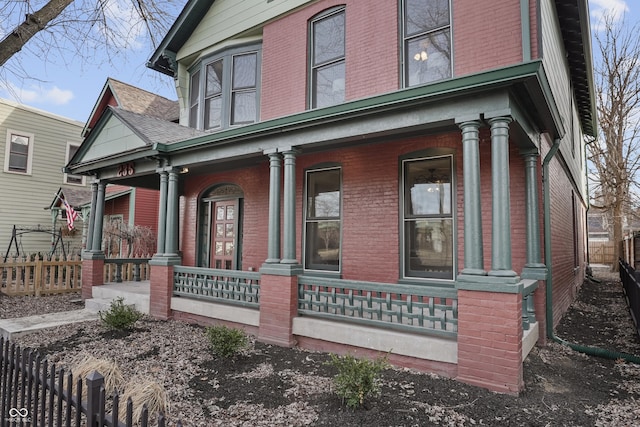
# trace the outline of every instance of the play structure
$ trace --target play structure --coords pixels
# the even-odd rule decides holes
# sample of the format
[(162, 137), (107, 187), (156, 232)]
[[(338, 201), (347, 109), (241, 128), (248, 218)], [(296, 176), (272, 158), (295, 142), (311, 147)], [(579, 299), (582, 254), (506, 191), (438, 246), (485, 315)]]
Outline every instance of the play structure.
[(55, 253), (60, 245), (64, 257), (66, 260), (66, 251), (62, 236), (62, 229), (56, 230), (42, 228), (39, 224), (35, 227), (18, 227), (14, 224), (12, 232), (11, 238), (4, 257), (4, 262), (6, 263), (12, 246), (14, 246), (16, 256), (19, 256), (22, 248), (22, 235), (30, 233), (46, 233), (53, 236), (51, 248), (49, 252), (51, 254)]

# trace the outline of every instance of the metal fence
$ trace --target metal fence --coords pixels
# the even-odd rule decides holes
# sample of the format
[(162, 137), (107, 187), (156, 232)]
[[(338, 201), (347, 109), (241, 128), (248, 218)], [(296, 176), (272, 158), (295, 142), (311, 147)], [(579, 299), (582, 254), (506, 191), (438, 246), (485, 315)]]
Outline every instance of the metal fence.
[[(127, 399), (125, 420), (119, 420), (119, 395), (115, 393), (108, 402), (104, 387), (104, 377), (95, 371), (87, 375), (85, 387), (82, 378), (74, 379), (71, 372), (67, 372), (63, 369), (57, 369), (55, 364), (51, 364), (29, 348), (23, 348), (3, 338), (0, 342), (0, 427), (27, 425), (37, 427), (51, 426), (62, 427), (98, 426), (117, 427), (129, 427), (135, 425), (150, 426), (150, 413), (144, 406), (139, 422), (133, 419), (133, 405), (131, 399)], [(164, 427), (166, 423), (165, 415), (158, 413), (156, 419), (157, 427)], [(176, 426), (183, 426), (179, 420)]]
[(636, 272), (628, 263), (621, 259), (619, 260), (620, 268), (620, 275), (627, 303), (638, 335), (640, 336), (640, 272)]

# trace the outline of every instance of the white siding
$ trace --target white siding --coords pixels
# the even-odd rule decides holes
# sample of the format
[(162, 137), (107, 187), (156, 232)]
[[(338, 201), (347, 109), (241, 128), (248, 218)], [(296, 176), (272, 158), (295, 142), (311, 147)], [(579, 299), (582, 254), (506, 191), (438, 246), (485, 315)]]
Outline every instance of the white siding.
[[(13, 226), (34, 228), (38, 226), (49, 231), (53, 228), (51, 211), (46, 209), (54, 199), (55, 193), (64, 184), (62, 168), (65, 164), (67, 142), (80, 145), (82, 141), (81, 134), (83, 123), (75, 121), (32, 108), (23, 106), (0, 99), (0, 144), (0, 153), (4, 157), (7, 129), (33, 134), (33, 167), (30, 175), (1, 172), (0, 179), (0, 252), (3, 256), (9, 245)], [(51, 248), (52, 236), (46, 232), (25, 233), (18, 238), (19, 251), (29, 253), (38, 252), (48, 253)], [(59, 220), (55, 227), (63, 226), (63, 222)], [(15, 246), (11, 246), (11, 252), (15, 252)], [(77, 227), (82, 228), (81, 220)]]

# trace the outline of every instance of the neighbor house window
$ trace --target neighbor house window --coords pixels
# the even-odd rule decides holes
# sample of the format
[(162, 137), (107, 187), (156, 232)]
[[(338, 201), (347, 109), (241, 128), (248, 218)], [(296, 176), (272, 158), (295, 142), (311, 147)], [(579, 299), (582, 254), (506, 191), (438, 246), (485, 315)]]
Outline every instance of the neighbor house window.
[[(84, 177), (81, 175), (75, 175), (64, 173), (64, 182), (68, 184), (84, 185)], [(79, 149), (79, 145), (68, 143), (67, 144), (66, 160), (65, 162), (67, 165)]]
[(311, 38), (310, 67), (310, 107), (315, 108), (320, 108), (344, 102), (345, 98), (345, 12), (344, 8), (334, 8), (319, 15), (311, 21), (310, 33)]
[(254, 46), (240, 49), (233, 49), (206, 59), (195, 68), (191, 70), (190, 93), (190, 115), (189, 122), (191, 127), (207, 130), (223, 129), (233, 126), (253, 123), (258, 120), (258, 95), (260, 60), (260, 49)]
[(305, 209), (304, 268), (311, 270), (340, 271), (341, 245), (341, 170), (338, 166), (324, 169), (310, 170), (306, 172), (306, 204)]
[(451, 77), (451, 43), (450, 10), (449, 0), (403, 0), (402, 20), (404, 73), (404, 86), (413, 86), (433, 82)]
[(31, 174), (33, 151), (33, 145), (34, 135), (29, 133), (15, 132), (8, 129), (7, 133), (5, 155), (5, 162), (4, 171), (25, 174)]
[(454, 280), (454, 252), (453, 187), (452, 173), (453, 167), (451, 154), (446, 156), (416, 159), (407, 159), (402, 162), (403, 201), (402, 208), (403, 244), (402, 252), (404, 277), (443, 279)]

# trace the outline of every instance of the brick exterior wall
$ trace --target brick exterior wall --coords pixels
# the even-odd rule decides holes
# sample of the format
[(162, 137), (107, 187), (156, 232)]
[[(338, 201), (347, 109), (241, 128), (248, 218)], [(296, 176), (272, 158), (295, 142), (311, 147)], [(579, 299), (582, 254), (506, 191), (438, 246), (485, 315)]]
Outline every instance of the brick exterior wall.
[(167, 320), (173, 316), (170, 308), (173, 285), (173, 266), (156, 265), (151, 266), (150, 283), (150, 300), (149, 313), (152, 317), (163, 320)]
[(104, 282), (104, 260), (100, 259), (95, 259), (91, 260), (82, 260), (82, 281), (81, 298), (84, 300), (92, 298), (92, 287), (102, 285)]

